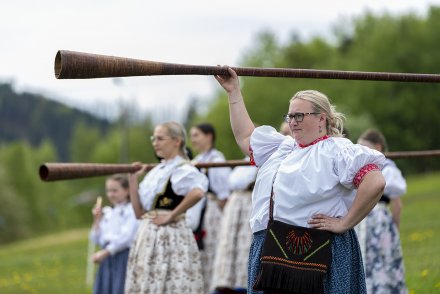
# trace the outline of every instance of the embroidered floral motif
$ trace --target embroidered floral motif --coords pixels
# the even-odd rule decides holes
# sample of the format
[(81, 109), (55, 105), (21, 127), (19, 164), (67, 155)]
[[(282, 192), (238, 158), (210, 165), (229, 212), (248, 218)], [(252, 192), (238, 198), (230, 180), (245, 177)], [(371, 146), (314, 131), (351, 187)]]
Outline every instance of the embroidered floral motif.
[(353, 183), (356, 188), (358, 188), (364, 177), (368, 172), (375, 170), (380, 170), (378, 166), (375, 164), (367, 164), (358, 171), (353, 180)]
[(163, 198), (159, 201), (159, 207), (167, 207), (172, 205), (173, 201), (171, 198), (165, 197)]
[(294, 231), (296, 230), (291, 230), (288, 234), (286, 238), (286, 245), (289, 250), (293, 253), (297, 255), (301, 255), (304, 254), (309, 251), (312, 246), (313, 241), (309, 233), (307, 232), (306, 232), (301, 236)]

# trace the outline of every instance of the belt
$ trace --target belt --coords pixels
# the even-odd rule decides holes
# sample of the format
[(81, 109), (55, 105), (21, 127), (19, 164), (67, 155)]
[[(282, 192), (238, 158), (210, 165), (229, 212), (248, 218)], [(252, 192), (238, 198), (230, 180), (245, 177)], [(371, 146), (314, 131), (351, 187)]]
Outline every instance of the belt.
[[(171, 210), (158, 209), (154, 209), (154, 210), (147, 211), (147, 212), (143, 214), (141, 218), (144, 219), (151, 219), (155, 218), (160, 215), (166, 215), (172, 212), (171, 211)], [(184, 219), (185, 219), (185, 213), (183, 213), (179, 215), (173, 220), (178, 221)]]

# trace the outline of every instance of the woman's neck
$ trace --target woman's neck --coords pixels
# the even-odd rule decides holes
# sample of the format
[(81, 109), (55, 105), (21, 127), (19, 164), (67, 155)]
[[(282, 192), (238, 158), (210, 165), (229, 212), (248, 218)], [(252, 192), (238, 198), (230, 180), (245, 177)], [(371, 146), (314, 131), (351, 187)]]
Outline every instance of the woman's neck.
[(326, 134), (324, 134), (324, 135), (316, 137), (314, 140), (310, 141), (307, 143), (303, 144), (298, 142), (299, 146), (302, 148), (304, 148), (315, 144), (320, 141), (327, 139), (329, 136)]
[(163, 159), (167, 161), (170, 160), (171, 160), (177, 157), (177, 156), (181, 156), (181, 154), (177, 151), (178, 152), (174, 152), (168, 156), (164, 157)]
[(201, 149), (200, 152), (201, 153), (206, 153), (213, 149), (213, 146), (208, 146), (206, 147)]

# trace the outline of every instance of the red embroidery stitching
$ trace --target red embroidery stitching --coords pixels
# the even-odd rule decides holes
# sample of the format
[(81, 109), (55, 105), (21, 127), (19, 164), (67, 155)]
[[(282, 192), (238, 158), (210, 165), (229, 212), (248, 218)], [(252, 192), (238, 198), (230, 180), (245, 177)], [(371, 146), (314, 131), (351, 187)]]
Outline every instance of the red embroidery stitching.
[(310, 249), (312, 246), (313, 241), (309, 233), (307, 232), (306, 232), (302, 235), (297, 234), (294, 230), (291, 230), (288, 234), (286, 238), (286, 245), (289, 250), (293, 253), (297, 255), (301, 255), (307, 253)]
[(330, 136), (326, 135), (324, 136), (319, 138), (310, 143), (305, 145), (301, 144), (298, 145), (302, 148), (305, 148), (309, 146), (313, 145), (319, 142), (320, 141), (330, 138), (328, 137)]
[(353, 180), (353, 183), (356, 188), (358, 188), (362, 181), (365, 175), (369, 172), (375, 170), (380, 170), (378, 166), (375, 164), (367, 164), (358, 171)]
[(253, 151), (251, 145), (249, 145), (250, 161), (250, 165), (255, 166), (256, 166), (256, 164), (254, 158)]

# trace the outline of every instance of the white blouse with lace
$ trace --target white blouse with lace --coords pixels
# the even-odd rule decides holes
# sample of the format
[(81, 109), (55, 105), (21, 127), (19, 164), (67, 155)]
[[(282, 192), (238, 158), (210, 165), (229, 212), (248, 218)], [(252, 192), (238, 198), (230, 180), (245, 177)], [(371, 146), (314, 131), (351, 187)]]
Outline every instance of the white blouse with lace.
[(146, 211), (150, 210), (153, 202), (158, 193), (165, 191), (169, 178), (170, 180), (172, 189), (176, 195), (186, 196), (192, 189), (198, 188), (205, 192), (207, 191), (208, 181), (205, 175), (200, 172), (186, 160), (180, 156), (176, 156), (175, 158), (168, 160), (164, 160), (150, 171), (144, 178), (139, 185), (139, 194), (142, 205)]

